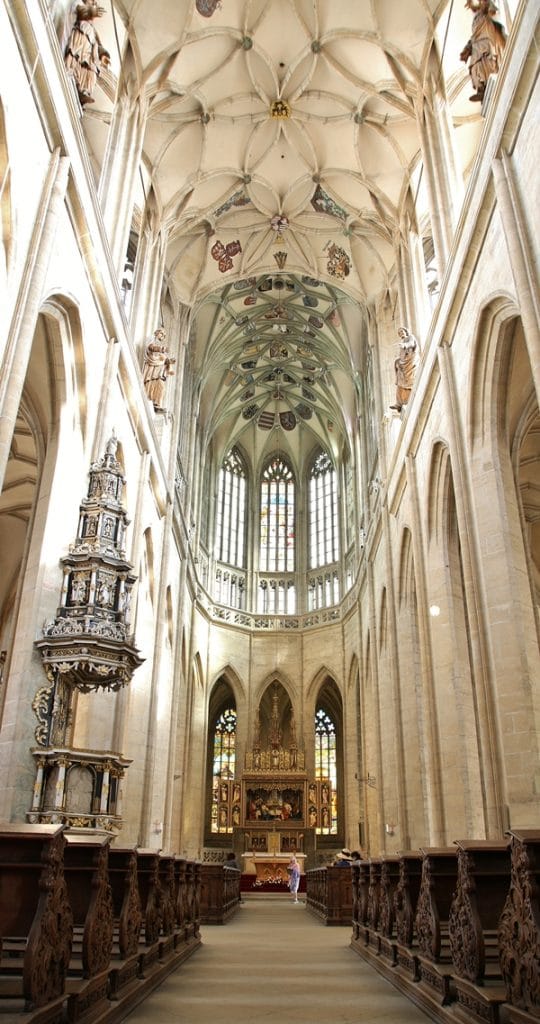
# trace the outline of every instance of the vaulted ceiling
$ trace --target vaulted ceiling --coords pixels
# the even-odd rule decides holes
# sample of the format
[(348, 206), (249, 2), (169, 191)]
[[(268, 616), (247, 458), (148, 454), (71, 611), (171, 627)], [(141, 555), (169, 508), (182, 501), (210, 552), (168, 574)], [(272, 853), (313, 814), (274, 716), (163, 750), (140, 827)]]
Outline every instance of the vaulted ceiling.
[[(262, 413), (289, 413), (282, 422), (306, 424), (324, 441), (330, 421), (341, 433), (355, 406), (353, 370), (361, 370), (359, 344), (367, 308), (393, 289), (402, 208), (408, 193), (423, 202), (419, 176), (420, 142), (418, 123), (429, 73), (441, 77), (451, 102), (462, 171), (466, 176), (477, 140), (479, 117), (467, 102), (467, 73), (458, 55), (470, 33), (471, 13), (445, 0), (213, 0), (116, 0), (99, 24), (102, 39), (111, 51), (113, 78), (122, 72), (129, 94), (143, 96), (147, 114), (138, 207), (150, 201), (167, 237), (167, 277), (180, 301), (201, 309), (197, 331), (200, 369), (213, 390), (202, 397), (208, 433), (245, 427), (248, 408), (259, 425)], [(98, 167), (104, 151), (111, 100), (101, 91), (93, 108), (85, 112), (85, 129)], [(344, 318), (337, 312), (347, 296), (355, 302)], [(312, 340), (309, 356), (298, 342)], [(275, 359), (277, 341), (283, 342), (283, 354)], [(306, 394), (315, 387), (315, 404)]]

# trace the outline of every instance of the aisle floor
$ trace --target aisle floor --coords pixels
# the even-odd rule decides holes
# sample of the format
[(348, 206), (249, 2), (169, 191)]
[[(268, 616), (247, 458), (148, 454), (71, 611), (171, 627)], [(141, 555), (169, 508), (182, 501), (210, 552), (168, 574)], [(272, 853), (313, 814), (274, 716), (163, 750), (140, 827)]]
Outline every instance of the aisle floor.
[(346, 927), (326, 927), (307, 910), (303, 901), (294, 905), (289, 896), (245, 899), (235, 916), (224, 926), (203, 926), (202, 932), (203, 945), (141, 1005), (126, 1018), (129, 1024), (268, 1024), (317, 1024), (423, 1024), (430, 1019), (349, 948), (351, 931)]

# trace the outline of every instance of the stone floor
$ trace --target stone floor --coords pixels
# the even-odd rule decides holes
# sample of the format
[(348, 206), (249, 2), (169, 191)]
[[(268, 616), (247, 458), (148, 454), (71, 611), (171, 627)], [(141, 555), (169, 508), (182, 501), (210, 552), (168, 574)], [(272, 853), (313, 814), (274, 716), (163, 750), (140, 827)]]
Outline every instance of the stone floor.
[(315, 1024), (423, 1024), (430, 1019), (349, 949), (350, 931), (344, 927), (327, 928), (307, 910), (303, 899), (295, 905), (289, 896), (251, 897), (245, 899), (235, 916), (224, 926), (205, 926), (202, 930), (203, 946), (172, 975), (142, 1004), (126, 1018), (129, 1024), (268, 1024)]

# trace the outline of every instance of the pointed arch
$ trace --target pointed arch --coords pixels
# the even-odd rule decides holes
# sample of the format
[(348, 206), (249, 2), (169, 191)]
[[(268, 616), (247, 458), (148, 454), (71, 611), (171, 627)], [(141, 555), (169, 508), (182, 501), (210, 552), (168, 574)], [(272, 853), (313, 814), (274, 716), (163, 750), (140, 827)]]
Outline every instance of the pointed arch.
[[(84, 362), (77, 307), (68, 297), (58, 295), (44, 303), (38, 316), (11, 440), (9, 468), (0, 495), (0, 559), (3, 569), (0, 581), (0, 650), (7, 650), (5, 678), (9, 673), (11, 645), (23, 601), (33, 602), (46, 566), (40, 552), (47, 520), (45, 515), (36, 517), (38, 504), (44, 509), (50, 509), (51, 498), (60, 501), (55, 485), (57, 461), (61, 457), (66, 466), (80, 466), (84, 448), (83, 418), (78, 415), (78, 390), (81, 380), (77, 376), (76, 365), (84, 379)], [(27, 575), (27, 567), (34, 564), (34, 570)], [(5, 685), (0, 699), (7, 693)]]
[(320, 819), (315, 831), (321, 836), (336, 837), (345, 833), (344, 792), (344, 747), (343, 724), (343, 703), (341, 693), (333, 678), (327, 677), (319, 686), (315, 702), (314, 727), (314, 753), (315, 779), (319, 783), (321, 795), (320, 806)]
[(233, 808), (236, 804), (233, 783), (237, 769), (236, 758), (237, 711), (235, 698), (230, 682), (226, 676), (222, 675), (215, 682), (209, 695), (208, 712), (207, 767), (206, 825), (207, 841), (211, 835), (224, 835), (231, 834), (233, 829)]
[(473, 336), (470, 375), (471, 383), (468, 406), (467, 428), (469, 445), (471, 450), (479, 445), (489, 444), (499, 434), (501, 414), (501, 398), (504, 406), (504, 396), (500, 392), (500, 380), (508, 371), (508, 354), (511, 343), (511, 339), (519, 313), (512, 298), (506, 295), (498, 295), (485, 304), (479, 313)]
[(308, 503), (308, 525), (309, 545), (308, 568), (313, 569), (337, 562), (339, 554), (338, 478), (334, 461), (328, 451), (320, 448), (314, 452), (307, 468), (309, 498)]

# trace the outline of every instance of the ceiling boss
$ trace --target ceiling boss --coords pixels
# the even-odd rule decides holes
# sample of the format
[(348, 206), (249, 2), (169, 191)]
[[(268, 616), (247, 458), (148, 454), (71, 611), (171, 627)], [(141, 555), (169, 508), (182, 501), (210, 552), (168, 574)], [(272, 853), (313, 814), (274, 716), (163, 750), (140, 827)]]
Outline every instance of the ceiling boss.
[(291, 109), (287, 101), (280, 99), (275, 99), (271, 105), (270, 112), (273, 119), (288, 119), (291, 115)]

